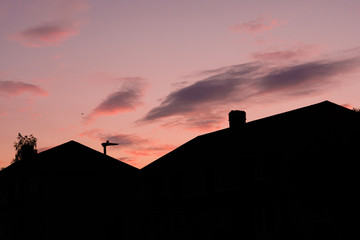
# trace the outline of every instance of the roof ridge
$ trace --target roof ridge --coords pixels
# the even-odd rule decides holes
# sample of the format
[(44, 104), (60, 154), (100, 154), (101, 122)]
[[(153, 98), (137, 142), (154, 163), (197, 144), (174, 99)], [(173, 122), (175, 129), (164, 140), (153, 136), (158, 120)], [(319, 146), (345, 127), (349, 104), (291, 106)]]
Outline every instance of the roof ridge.
[(328, 100), (325, 100), (314, 104), (312, 104), (298, 108), (282, 112), (276, 114), (261, 118), (253, 120), (246, 123), (252, 123), (263, 120), (268, 119), (286, 114), (297, 112), (312, 108), (322, 105), (330, 105), (338, 107), (351, 111), (352, 110), (348, 109), (347, 108), (335, 103)]
[(39, 153), (40, 157), (42, 155), (46, 155), (47, 153), (51, 153), (51, 151), (55, 151), (63, 147), (70, 146), (77, 146), (87, 150), (87, 151), (91, 151), (98, 155), (99, 156), (100, 156), (111, 161), (115, 161), (131, 167), (135, 169), (139, 169), (125, 162), (119, 160), (115, 158), (108, 155), (106, 155), (101, 152), (83, 144), (78, 142), (74, 140), (70, 140), (70, 141), (58, 145), (46, 150)]

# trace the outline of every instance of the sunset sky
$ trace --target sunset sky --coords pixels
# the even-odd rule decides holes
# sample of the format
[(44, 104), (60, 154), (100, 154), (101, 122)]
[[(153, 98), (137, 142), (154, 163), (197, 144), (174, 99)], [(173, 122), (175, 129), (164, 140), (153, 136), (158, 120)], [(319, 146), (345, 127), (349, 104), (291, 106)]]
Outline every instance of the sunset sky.
[(74, 140), (102, 152), (101, 142), (109, 140), (120, 145), (107, 148), (109, 155), (137, 167), (142, 167), (178, 146), (201, 134), (228, 127), (227, 114), (232, 109), (246, 110), (249, 121), (327, 100), (351, 107), (360, 107), (360, 13), (360, 1), (356, 0), (278, 0), (105, 0), (0, 0), (0, 168), (9, 165), (15, 154), (13, 146), (18, 133), (25, 135), (33, 134), (38, 140), (38, 150), (42, 151), (68, 141)]

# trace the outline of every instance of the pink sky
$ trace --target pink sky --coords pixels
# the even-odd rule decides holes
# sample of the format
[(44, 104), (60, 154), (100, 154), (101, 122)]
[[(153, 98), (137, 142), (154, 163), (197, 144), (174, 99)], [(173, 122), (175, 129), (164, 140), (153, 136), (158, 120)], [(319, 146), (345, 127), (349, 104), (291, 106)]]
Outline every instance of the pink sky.
[(32, 134), (38, 138), (38, 149), (43, 150), (73, 140), (102, 152), (101, 142), (109, 140), (120, 144), (108, 149), (108, 155), (138, 167), (142, 167), (199, 134), (228, 127), (227, 114), (231, 109), (245, 110), (249, 121), (319, 102), (329, 100), (342, 105), (360, 107), (360, 34), (358, 30), (360, 2), (356, 0), (267, 1), (211, 0), (181, 0), (175, 1), (161, 0), (106, 0), (51, 0), (0, 0), (0, 167), (7, 166), (15, 156), (13, 145), (19, 132), (24, 135)]

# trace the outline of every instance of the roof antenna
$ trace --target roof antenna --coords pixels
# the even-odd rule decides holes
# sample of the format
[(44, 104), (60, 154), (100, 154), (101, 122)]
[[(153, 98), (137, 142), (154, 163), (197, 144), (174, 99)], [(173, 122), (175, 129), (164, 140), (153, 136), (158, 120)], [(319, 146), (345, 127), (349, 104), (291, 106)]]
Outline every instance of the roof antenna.
[(109, 146), (118, 145), (118, 143), (111, 143), (107, 140), (105, 143), (101, 143), (102, 147), (103, 145), (104, 151), (104, 155), (106, 155), (106, 147)]

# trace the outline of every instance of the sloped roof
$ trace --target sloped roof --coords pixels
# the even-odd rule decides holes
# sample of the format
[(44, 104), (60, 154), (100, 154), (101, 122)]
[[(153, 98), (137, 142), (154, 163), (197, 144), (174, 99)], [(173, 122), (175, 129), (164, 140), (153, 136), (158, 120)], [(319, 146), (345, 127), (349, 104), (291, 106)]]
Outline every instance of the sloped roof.
[(39, 153), (39, 160), (44, 164), (49, 163), (48, 167), (49, 166), (56, 167), (53, 169), (63, 169), (63, 167), (70, 170), (73, 169), (77, 171), (97, 171), (101, 170), (105, 168), (121, 168), (128, 171), (132, 171), (137, 170), (137, 168), (104, 154), (86, 146), (75, 141), (70, 141), (45, 151)]
[(0, 175), (9, 172), (26, 172), (51, 173), (74, 174), (93, 174), (97, 175), (112, 174), (131, 174), (137, 172), (139, 169), (104, 154), (86, 146), (75, 141), (70, 141), (39, 153), (37, 159), (28, 162), (24, 161), (20, 161), (13, 164), (4, 169), (0, 173)]
[(240, 157), (247, 154), (272, 151), (270, 152), (298, 151), (299, 149), (313, 147), (320, 147), (330, 143), (334, 145), (351, 141), (356, 133), (354, 127), (358, 125), (360, 115), (351, 110), (336, 104), (329, 101), (324, 101), (319, 103), (275, 115), (252, 121), (247, 123), (239, 130), (227, 128), (213, 132), (198, 136), (146, 166), (141, 170), (146, 171), (156, 168), (177, 168), (181, 165), (202, 167), (207, 164), (214, 164), (228, 157)]

